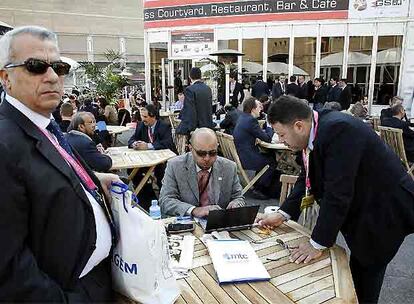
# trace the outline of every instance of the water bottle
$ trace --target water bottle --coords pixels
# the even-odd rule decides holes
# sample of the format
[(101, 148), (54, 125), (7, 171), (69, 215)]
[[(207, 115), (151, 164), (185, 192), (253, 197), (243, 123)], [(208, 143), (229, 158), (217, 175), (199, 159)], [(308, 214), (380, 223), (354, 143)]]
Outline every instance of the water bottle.
[(158, 205), (158, 201), (156, 200), (152, 200), (151, 203), (151, 207), (149, 209), (149, 214), (152, 219), (157, 220), (161, 218), (161, 214), (160, 207)]

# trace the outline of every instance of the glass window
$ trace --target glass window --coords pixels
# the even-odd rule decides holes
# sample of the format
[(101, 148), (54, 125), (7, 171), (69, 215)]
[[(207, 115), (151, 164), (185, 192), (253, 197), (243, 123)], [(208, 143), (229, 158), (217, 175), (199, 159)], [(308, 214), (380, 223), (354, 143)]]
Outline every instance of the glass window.
[(402, 41), (402, 36), (380, 36), (378, 39), (378, 49), (376, 61), (376, 68), (374, 94), (374, 104), (386, 105), (389, 104), (389, 99), (396, 95), (397, 95), (401, 57)]
[(348, 69), (347, 76), (348, 84), (352, 87), (353, 103), (363, 100), (368, 94), (371, 59), (372, 49), (372, 45), (373, 37), (366, 37), (354, 36), (350, 38), (349, 42), (348, 63)]
[(168, 48), (167, 42), (163, 43), (150, 43), (150, 58), (151, 80), (151, 87), (152, 91), (151, 94), (151, 98), (157, 98), (158, 100), (162, 100), (162, 81), (161, 58), (168, 58), (168, 51), (167, 46)]
[(344, 37), (321, 37), (321, 65), (320, 63), (321, 70), (320, 77), (324, 78), (325, 80), (329, 80), (333, 78), (336, 78), (340, 79), (342, 75), (344, 41)]
[(218, 50), (229, 49), (238, 51), (238, 40), (234, 39), (235, 40), (218, 40)]
[(305, 38), (295, 38), (294, 49), (294, 66), (293, 71), (294, 75), (304, 75), (306, 79), (315, 79), (315, 72), (316, 50), (316, 38), (307, 37)]
[(263, 74), (263, 39), (243, 39), (243, 48), (242, 52), (245, 54), (242, 58), (242, 62), (243, 84), (246, 88), (250, 88), (255, 83), (258, 76)]

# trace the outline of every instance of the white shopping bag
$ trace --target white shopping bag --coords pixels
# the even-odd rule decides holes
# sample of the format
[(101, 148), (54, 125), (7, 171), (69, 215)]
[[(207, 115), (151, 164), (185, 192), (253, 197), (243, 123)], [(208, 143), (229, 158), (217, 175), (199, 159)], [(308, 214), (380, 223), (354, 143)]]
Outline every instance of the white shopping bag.
[(118, 242), (113, 252), (112, 263), (112, 268), (113, 286), (114, 290), (138, 302), (156, 304), (172, 303), (180, 296), (180, 291), (169, 265), (169, 257), (167, 236), (164, 226), (161, 222), (155, 221), (139, 208), (133, 205), (133, 195), (124, 184), (113, 183), (111, 191), (112, 199), (111, 205), (115, 222), (118, 232)]

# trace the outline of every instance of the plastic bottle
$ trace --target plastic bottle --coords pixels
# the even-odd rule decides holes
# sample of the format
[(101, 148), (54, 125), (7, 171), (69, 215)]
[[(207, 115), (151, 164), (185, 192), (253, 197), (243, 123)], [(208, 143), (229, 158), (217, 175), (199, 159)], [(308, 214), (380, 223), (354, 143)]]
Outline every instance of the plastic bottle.
[(151, 205), (149, 209), (149, 214), (152, 219), (157, 220), (161, 218), (161, 214), (160, 207), (158, 205), (158, 201), (156, 200), (152, 200), (151, 203)]

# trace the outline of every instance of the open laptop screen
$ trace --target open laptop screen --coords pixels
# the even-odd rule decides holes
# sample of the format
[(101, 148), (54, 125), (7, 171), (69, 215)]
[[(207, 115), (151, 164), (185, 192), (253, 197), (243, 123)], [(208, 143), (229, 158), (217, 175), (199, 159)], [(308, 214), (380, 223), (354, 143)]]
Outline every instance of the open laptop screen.
[(230, 209), (214, 210), (210, 211), (207, 219), (206, 232), (217, 230), (231, 230), (244, 229), (248, 228), (253, 224), (259, 209), (259, 206), (247, 206), (243, 207)]

